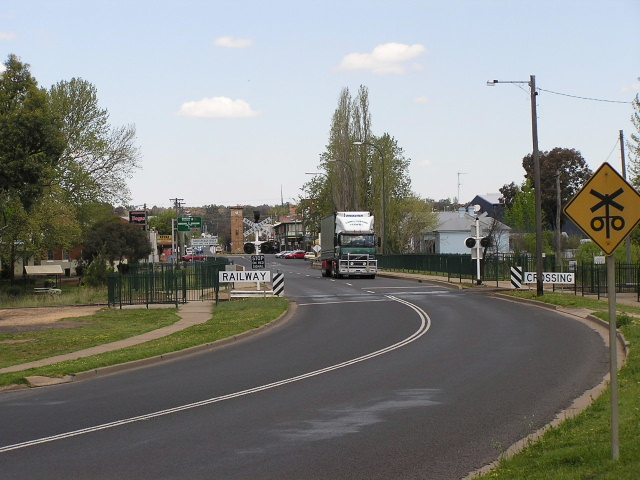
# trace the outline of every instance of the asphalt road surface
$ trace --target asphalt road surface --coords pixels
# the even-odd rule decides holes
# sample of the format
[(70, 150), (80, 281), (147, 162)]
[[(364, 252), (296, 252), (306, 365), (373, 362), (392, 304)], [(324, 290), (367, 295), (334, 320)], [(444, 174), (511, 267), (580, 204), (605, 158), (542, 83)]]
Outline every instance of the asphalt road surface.
[(378, 277), (374, 280), (324, 278), (304, 260), (279, 260), (268, 255), (268, 268), (285, 273), (285, 294), (299, 305), (293, 318), (284, 324), (230, 345), (156, 365), (85, 381), (39, 389), (0, 394), (0, 467), (3, 479), (347, 479), (457, 479), (495, 459), (505, 448), (545, 424), (585, 390), (596, 385), (608, 371), (607, 349), (596, 332), (570, 317), (548, 310), (514, 303), (471, 291), (461, 291), (438, 285)]

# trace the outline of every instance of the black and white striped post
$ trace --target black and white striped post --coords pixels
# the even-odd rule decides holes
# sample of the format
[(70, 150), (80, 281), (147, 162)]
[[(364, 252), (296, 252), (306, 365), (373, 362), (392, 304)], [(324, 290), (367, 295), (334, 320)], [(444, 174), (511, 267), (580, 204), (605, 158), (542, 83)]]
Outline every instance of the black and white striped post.
[(518, 266), (510, 267), (510, 273), (512, 288), (518, 289), (522, 288), (523, 278), (523, 274), (522, 267)]
[(272, 285), (273, 295), (277, 296), (281, 296), (283, 292), (284, 288), (284, 274), (282, 273), (275, 273), (273, 276), (273, 283)]

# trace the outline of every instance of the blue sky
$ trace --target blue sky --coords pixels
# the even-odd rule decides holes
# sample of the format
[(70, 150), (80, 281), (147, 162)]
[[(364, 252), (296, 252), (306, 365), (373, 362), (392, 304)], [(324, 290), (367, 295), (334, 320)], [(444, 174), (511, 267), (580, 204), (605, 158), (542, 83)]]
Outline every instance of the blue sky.
[[(632, 107), (628, 103), (640, 92), (640, 0), (436, 1), (311, 1), (23, 0), (4, 0), (0, 6), (0, 55), (3, 63), (11, 52), (30, 65), (32, 73), (43, 88), (78, 76), (96, 85), (101, 107), (108, 109), (112, 126), (135, 124), (143, 168), (129, 181), (133, 205), (171, 206), (170, 198), (182, 198), (188, 207), (209, 204), (275, 204), (298, 199), (328, 141), (330, 123), (343, 87), (355, 95), (360, 85), (368, 87), (373, 134), (394, 136), (411, 162), (410, 173), (413, 190), (421, 196), (438, 199), (459, 197), (467, 202), (477, 194), (494, 193), (504, 184), (523, 181), (522, 158), (532, 151), (529, 86), (507, 84), (487, 87), (487, 79), (528, 81), (531, 74), (537, 76), (539, 149), (576, 148), (594, 171), (606, 160), (620, 170), (619, 129), (630, 135)], [(578, 99), (549, 92), (605, 100), (609, 102)]]

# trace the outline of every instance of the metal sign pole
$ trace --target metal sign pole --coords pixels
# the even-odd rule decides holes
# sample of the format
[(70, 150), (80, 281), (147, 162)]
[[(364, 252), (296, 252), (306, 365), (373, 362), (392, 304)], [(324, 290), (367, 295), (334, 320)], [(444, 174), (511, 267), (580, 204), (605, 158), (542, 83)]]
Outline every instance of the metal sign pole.
[(614, 255), (607, 255), (606, 259), (607, 275), (607, 284), (609, 307), (609, 331), (610, 353), (610, 378), (611, 400), (611, 426), (612, 448), (612, 456), (613, 460), (619, 460), (619, 423), (618, 400), (618, 378), (617, 345), (616, 312), (615, 263), (615, 259)]

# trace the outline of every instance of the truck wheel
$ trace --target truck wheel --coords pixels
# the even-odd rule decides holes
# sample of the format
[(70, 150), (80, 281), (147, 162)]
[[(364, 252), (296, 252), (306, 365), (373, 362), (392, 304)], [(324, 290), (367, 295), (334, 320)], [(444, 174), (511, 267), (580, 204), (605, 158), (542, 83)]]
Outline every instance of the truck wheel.
[(338, 263), (335, 263), (334, 266), (334, 270), (335, 278), (337, 279), (341, 279), (344, 277), (343, 275), (339, 273), (338, 268)]

